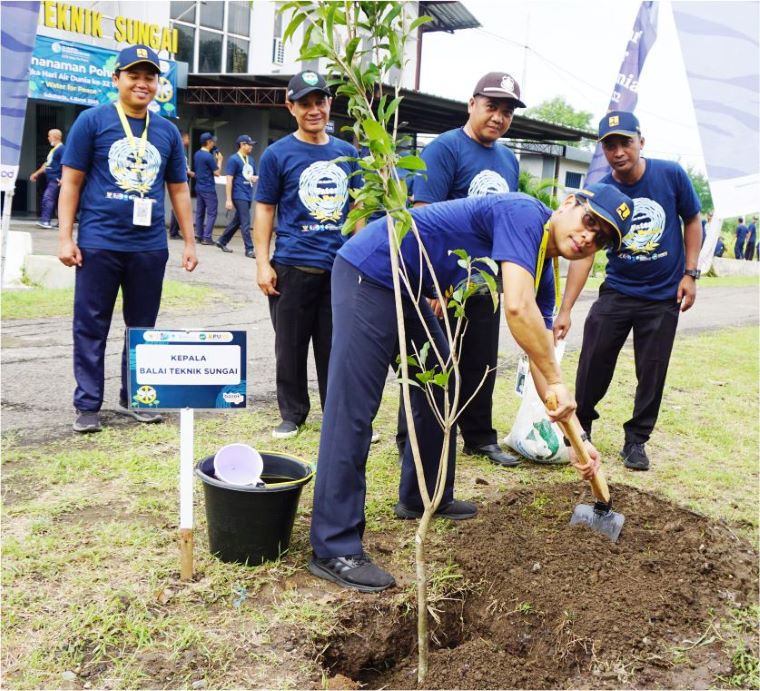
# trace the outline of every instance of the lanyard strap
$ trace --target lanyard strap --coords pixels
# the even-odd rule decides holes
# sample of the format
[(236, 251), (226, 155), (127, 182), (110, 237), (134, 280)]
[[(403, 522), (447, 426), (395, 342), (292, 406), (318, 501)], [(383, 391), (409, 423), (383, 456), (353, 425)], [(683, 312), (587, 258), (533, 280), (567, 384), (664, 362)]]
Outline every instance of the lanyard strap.
[(242, 153), (238, 152), (238, 154), (245, 165), (248, 165), (248, 160), (246, 155), (245, 157)]
[[(547, 221), (544, 226), (542, 240), (539, 250), (535, 274), (535, 292), (538, 292), (540, 282), (543, 272), (549, 236), (549, 222)], [(561, 300), (559, 265), (558, 259), (555, 255), (553, 258), (553, 266), (555, 290), (555, 304), (553, 313), (555, 317), (558, 312)]]
[(140, 139), (140, 148), (138, 153), (131, 127), (126, 117), (122, 104), (117, 100), (116, 107), (122, 126), (127, 137), (131, 148), (136, 158), (136, 162), (140, 163), (145, 153), (149, 123), (149, 111), (146, 111), (145, 126)]
[(63, 143), (59, 142), (54, 146), (52, 147), (47, 156), (45, 165), (48, 166), (52, 163), (52, 158), (55, 152), (62, 144)]

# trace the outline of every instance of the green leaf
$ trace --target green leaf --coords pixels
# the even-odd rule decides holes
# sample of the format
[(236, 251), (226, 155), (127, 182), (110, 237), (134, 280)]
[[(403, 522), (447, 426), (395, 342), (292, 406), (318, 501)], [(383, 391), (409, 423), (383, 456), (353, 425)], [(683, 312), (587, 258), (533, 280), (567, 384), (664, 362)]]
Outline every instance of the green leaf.
[(400, 157), (397, 163), (397, 167), (407, 170), (425, 171), (427, 170), (425, 162), (420, 157), (412, 155)]
[(450, 376), (452, 370), (446, 370), (446, 371), (436, 374), (433, 380), (435, 384), (442, 388), (447, 387)]
[(488, 287), (494, 306), (494, 312), (498, 311), (499, 301), (499, 295), (495, 279), (491, 273), (478, 269), (478, 272)]
[(326, 57), (329, 55), (329, 49), (324, 43), (316, 43), (301, 50), (299, 57), (299, 60), (303, 61), (316, 59)]
[(461, 249), (457, 249), (455, 250), (449, 250), (449, 255), (453, 254), (459, 257), (464, 260), (469, 260), (469, 255), (466, 251), (466, 250)]
[(409, 26), (409, 33), (413, 32), (416, 29), (420, 26), (426, 23), (433, 22), (433, 17), (425, 15), (424, 16), (420, 16), (411, 22)]
[(419, 384), (415, 381), (407, 378), (404, 378), (399, 375), (398, 374), (397, 381), (400, 384), (406, 383), (410, 386), (418, 388), (421, 388)]
[(426, 371), (420, 372), (415, 375), (419, 382), (425, 385), (433, 381), (436, 375), (431, 369)]
[(347, 63), (351, 63), (361, 40), (360, 37), (356, 36), (349, 41), (346, 47), (345, 52), (345, 59)]
[(293, 17), (282, 36), (283, 43), (287, 43), (289, 39), (293, 36), (295, 32), (298, 28), (304, 21), (308, 16), (304, 13), (294, 13)]
[(421, 366), (425, 366), (428, 356), (430, 348), (430, 343), (426, 341), (420, 350), (420, 356)]
[(479, 257), (473, 261), (484, 263), (491, 271), (494, 275), (498, 275), (498, 264), (492, 258), (488, 257)]

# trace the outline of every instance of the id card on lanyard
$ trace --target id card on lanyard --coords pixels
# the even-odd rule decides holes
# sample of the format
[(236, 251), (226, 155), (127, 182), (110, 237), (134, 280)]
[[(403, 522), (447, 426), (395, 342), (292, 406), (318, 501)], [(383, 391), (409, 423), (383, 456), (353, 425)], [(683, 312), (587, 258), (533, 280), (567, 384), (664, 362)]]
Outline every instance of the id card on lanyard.
[[(535, 276), (535, 292), (537, 295), (543, 272), (547, 246), (549, 235), (549, 223), (547, 222), (544, 226), (542, 239), (538, 255)], [(524, 391), (525, 380), (529, 371), (529, 364), (528, 357), (523, 353), (518, 361), (517, 374), (515, 386), (515, 390), (518, 395), (522, 396)], [(557, 315), (561, 299), (560, 286), (559, 263), (557, 257), (553, 257), (553, 265), (555, 289), (555, 304), (553, 312), (553, 318)]]
[[(139, 168), (144, 157), (147, 144), (147, 140), (150, 112), (146, 111), (145, 127), (140, 138), (139, 149), (121, 103), (117, 102), (115, 105), (123, 128), (126, 135), (135, 158), (135, 165)], [(132, 221), (134, 225), (148, 227), (152, 226), (152, 211), (153, 199), (143, 197), (141, 192), (141, 197), (133, 199), (133, 217)]]
[(248, 162), (247, 156), (243, 156), (242, 154), (238, 153), (243, 163), (242, 175), (245, 181), (248, 185), (252, 185), (250, 178), (254, 175), (253, 168)]

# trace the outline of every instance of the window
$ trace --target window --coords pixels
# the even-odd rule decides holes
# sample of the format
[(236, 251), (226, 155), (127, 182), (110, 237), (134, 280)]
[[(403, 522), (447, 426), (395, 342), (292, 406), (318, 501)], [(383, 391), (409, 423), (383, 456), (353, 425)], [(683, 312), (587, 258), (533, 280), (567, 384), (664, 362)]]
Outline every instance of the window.
[(233, 0), (228, 4), (227, 32), (229, 33), (247, 37), (250, 33), (250, 22), (251, 10), (248, 2), (241, 2)]
[(200, 24), (205, 27), (221, 30), (224, 28), (224, 2), (213, 1), (205, 0), (200, 3)]
[(284, 44), (281, 38), (275, 37), (273, 40), (273, 47), (272, 62), (275, 64), (284, 64), (284, 57), (285, 49)]
[(172, 19), (194, 24), (196, 19), (196, 3), (193, 1), (177, 1), (173, 0), (170, 4), (170, 15)]
[(583, 175), (582, 173), (566, 171), (565, 176), (565, 187), (572, 189), (579, 189), (582, 187)]
[(191, 27), (180, 24), (175, 24), (174, 27), (178, 32), (178, 50), (174, 58), (179, 61), (183, 61), (188, 63), (191, 71), (193, 68), (193, 64), (195, 37), (195, 29)]
[(198, 63), (198, 73), (221, 73), (222, 43), (223, 34), (201, 30), (199, 38)]
[(227, 45), (226, 72), (231, 73), (248, 73), (248, 56), (249, 40), (247, 39), (228, 36)]

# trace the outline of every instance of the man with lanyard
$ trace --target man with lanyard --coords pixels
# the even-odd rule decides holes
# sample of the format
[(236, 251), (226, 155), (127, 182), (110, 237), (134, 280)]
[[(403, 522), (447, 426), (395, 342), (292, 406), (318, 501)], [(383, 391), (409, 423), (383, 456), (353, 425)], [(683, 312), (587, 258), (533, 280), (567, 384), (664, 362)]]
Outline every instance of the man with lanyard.
[[(181, 131), (183, 147), (183, 152), (185, 152), (185, 159), (188, 178), (194, 178), (195, 176), (194, 172), (190, 169), (189, 162), (187, 155), (187, 148), (189, 144), (189, 135), (185, 130)], [(179, 224), (175, 215), (172, 211), (169, 232), (169, 237), (173, 239), (181, 239), (181, 235), (179, 229)]]
[[(601, 181), (614, 186), (634, 200), (635, 212), (630, 231), (623, 239), (622, 247), (609, 251), (605, 279), (586, 319), (576, 381), (577, 415), (586, 433), (590, 436), (593, 421), (599, 417), (596, 407), (606, 393), (613, 376), (618, 354), (632, 329), (637, 384), (632, 418), (623, 425), (625, 441), (620, 454), (627, 469), (648, 471), (649, 461), (645, 448), (657, 420), (679, 315), (693, 306), (696, 296), (696, 282), (700, 275), (697, 265), (701, 244), (700, 203), (689, 177), (677, 162), (640, 157), (645, 141), (637, 118), (629, 111), (611, 111), (599, 123), (599, 140), (612, 171)], [(570, 312), (590, 272), (593, 258), (571, 263), (564, 297), (554, 328), (556, 338), (564, 338), (571, 325)]]
[[(518, 191), (519, 165), (513, 151), (497, 142), (509, 130), (516, 107), (527, 107), (520, 99), (520, 87), (508, 73), (491, 71), (479, 80), (468, 103), (469, 118), (464, 127), (449, 131), (439, 136), (424, 148), (422, 156), (427, 165), (427, 177), (414, 178), (414, 206), (454, 199)], [(467, 325), (461, 348), (462, 401), (472, 399), (459, 420), (459, 430), (463, 440), (465, 454), (486, 456), (493, 464), (511, 467), (520, 463), (519, 457), (505, 452), (497, 442), (497, 434), (492, 423), (492, 408), (498, 352), (500, 310), (495, 310), (485, 284), (482, 292), (471, 297), (466, 306)], [(400, 409), (398, 445), (402, 454), (406, 438), (406, 421)], [(437, 300), (431, 303), (435, 313), (440, 317), (442, 306)], [(490, 373), (484, 380), (486, 369)]]
[(234, 209), (234, 215), (215, 245), (224, 252), (233, 252), (227, 245), (238, 228), (243, 238), (246, 257), (255, 258), (250, 227), (250, 211), (253, 194), (253, 186), (258, 180), (251, 155), (255, 141), (248, 135), (244, 134), (239, 136), (236, 141), (239, 148), (237, 153), (228, 160), (226, 168), (226, 208), (229, 212)]
[(45, 161), (35, 172), (30, 175), (30, 181), (35, 182), (43, 173), (46, 178), (46, 186), (42, 196), (40, 216), (37, 226), (48, 229), (52, 228), (52, 218), (55, 211), (60, 189), (61, 167), (61, 162), (65, 149), (62, 141), (63, 137), (61, 130), (52, 128), (48, 133), (48, 141), (51, 147)]
[(216, 138), (211, 132), (204, 132), (200, 138), (201, 148), (194, 154), (194, 161), (196, 200), (195, 231), (195, 239), (203, 245), (213, 245), (213, 228), (217, 217), (218, 203), (215, 180), (220, 174), (223, 156), (216, 148)]
[[(114, 306), (120, 287), (122, 292), (124, 321), (127, 327), (153, 327), (159, 310), (165, 267), (168, 257), (164, 207), (165, 183), (184, 238), (182, 267), (191, 272), (197, 264), (192, 228), (192, 212), (181, 138), (176, 126), (148, 109), (157, 92), (161, 63), (154, 50), (139, 44), (120, 51), (111, 83), (119, 91), (116, 102), (82, 111), (72, 127), (64, 157), (60, 202), (59, 259), (65, 266), (76, 266), (73, 326), (76, 418), (72, 429), (82, 433), (101, 431), (99, 413), (104, 397), (104, 355)], [(142, 422), (161, 422), (160, 415), (129, 408), (127, 381), (127, 352), (125, 340), (121, 366), (121, 385), (118, 412)], [(77, 240), (73, 239), (73, 223), (78, 207), (80, 214)]]
[(748, 228), (744, 223), (744, 218), (739, 216), (737, 225), (735, 229), (736, 238), (734, 250), (736, 260), (737, 259), (744, 259), (745, 245), (748, 232)]
[[(314, 554), (308, 568), (317, 576), (367, 593), (383, 590), (395, 584), (393, 577), (370, 560), (363, 548), (366, 461), (370, 442), (371, 422), (379, 407), (389, 367), (398, 353), (398, 334), (386, 221), (381, 219), (370, 223), (338, 252), (332, 277), (334, 339), (330, 362), (330, 378), (321, 431), (310, 536)], [(556, 297), (554, 264), (559, 255), (569, 259), (585, 258), (606, 245), (617, 247), (629, 226), (633, 208), (629, 198), (609, 185), (593, 185), (567, 198), (555, 212), (527, 194), (513, 193), (472, 197), (415, 208), (412, 214), (440, 286), (457, 286), (468, 277), (451, 250), (463, 249), (472, 257), (488, 256), (499, 264), (504, 290), (504, 312), (513, 337), (528, 355), (539, 396), (555, 394), (559, 404), (551, 419), (574, 420), (575, 404), (555, 359), (551, 328)], [(427, 266), (421, 261), (417, 242), (410, 232), (402, 241), (400, 258), (410, 273), (411, 293), (423, 295), (418, 304), (428, 330), (422, 325), (408, 293), (402, 293), (406, 339), (419, 350), (429, 341), (428, 331), (445, 359), (449, 351), (442, 329), (426, 299), (435, 296), (435, 288)], [(428, 493), (432, 496), (437, 478), (443, 443), (442, 430), (422, 388), (411, 387), (413, 415)], [(424, 509), (410, 447), (407, 443), (402, 464), (396, 516), (402, 519), (420, 518)], [(470, 519), (478, 513), (475, 504), (453, 498), (456, 439), (450, 438), (445, 489), (436, 516), (452, 520)], [(593, 464), (577, 467), (586, 478), (594, 474), (599, 453), (588, 443)]]
[(757, 240), (757, 232), (756, 227), (757, 217), (754, 217), (753, 221), (748, 225), (747, 234), (747, 242), (744, 255), (744, 258), (749, 261), (753, 261), (755, 254), (755, 247)]
[[(281, 422), (271, 431), (274, 438), (294, 437), (311, 409), (307, 381), (307, 361), (309, 341), (313, 346), (321, 404), (325, 401), (332, 329), (330, 276), (335, 255), (347, 238), (340, 232), (351, 205), (349, 190), (361, 187), (357, 161), (334, 161), (341, 157), (357, 157), (356, 148), (326, 133), (332, 99), (324, 78), (313, 71), (304, 71), (294, 76), (288, 84), (286, 105), (297, 124), (297, 131), (277, 141), (267, 148), (260, 160), (260, 179), (256, 195), (254, 234), (258, 286), (268, 298), (272, 322), (275, 332), (276, 383)], [(278, 218), (276, 243), (271, 261), (269, 257), (275, 210)]]

